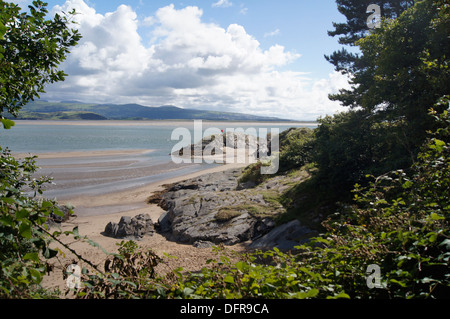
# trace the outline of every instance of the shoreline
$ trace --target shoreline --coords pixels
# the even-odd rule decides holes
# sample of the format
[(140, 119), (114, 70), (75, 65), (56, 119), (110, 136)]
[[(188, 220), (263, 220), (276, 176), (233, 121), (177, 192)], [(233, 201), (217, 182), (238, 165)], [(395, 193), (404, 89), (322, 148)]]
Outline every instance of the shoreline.
[[(157, 205), (148, 203), (148, 199), (156, 193), (164, 190), (166, 185), (174, 184), (210, 173), (218, 173), (229, 169), (245, 167), (245, 164), (225, 164), (220, 166), (203, 170), (193, 173), (166, 179), (133, 189), (95, 196), (80, 196), (67, 201), (61, 200), (59, 204), (66, 204), (75, 205), (74, 214), (70, 219), (54, 229), (58, 228), (64, 231), (71, 231), (74, 227), (78, 227), (80, 236), (85, 236), (99, 245), (109, 253), (117, 252), (118, 244), (124, 240), (104, 236), (102, 233), (109, 222), (118, 222), (122, 216), (134, 217), (139, 214), (149, 214), (154, 224), (165, 211)], [(196, 248), (191, 245), (180, 244), (170, 241), (160, 234), (156, 232), (152, 237), (147, 236), (137, 242), (140, 248), (152, 250), (162, 258), (167, 254), (174, 257), (166, 261), (172, 269), (181, 267), (186, 271), (198, 271), (205, 267), (207, 259), (216, 258), (216, 255), (212, 248)], [(45, 276), (42, 285), (47, 288), (59, 288), (61, 292), (65, 290), (64, 272), (65, 266), (73, 262), (74, 256), (64, 248), (59, 247), (64, 254), (59, 256), (57, 261), (52, 261), (54, 269), (49, 275)], [(75, 242), (69, 237), (60, 238), (79, 254), (93, 263), (102, 266), (108, 255), (99, 248), (94, 248), (87, 243)], [(81, 206), (86, 209), (111, 208), (111, 213), (83, 216), (77, 216), (77, 206)], [(227, 247), (230, 251), (245, 252), (248, 243), (242, 243), (234, 246)], [(80, 262), (80, 266), (87, 266)], [(116, 208), (120, 211), (112, 211)]]
[[(112, 191), (107, 193), (96, 195), (83, 195), (75, 196), (60, 200), (60, 203), (74, 205), (72, 206), (92, 209), (102, 207), (113, 207), (118, 206), (123, 207), (129, 205), (143, 208), (147, 206), (146, 201), (153, 194), (164, 189), (164, 185), (174, 184), (189, 179), (212, 173), (222, 172), (229, 169), (245, 167), (248, 164), (224, 164), (217, 167), (209, 168), (179, 176), (166, 178), (158, 181), (149, 183), (143, 186), (135, 186), (124, 190), (116, 191)], [(82, 216), (84, 218), (88, 218), (92, 216), (110, 216), (108, 213)], [(122, 213), (126, 213), (129, 211), (125, 211)]]

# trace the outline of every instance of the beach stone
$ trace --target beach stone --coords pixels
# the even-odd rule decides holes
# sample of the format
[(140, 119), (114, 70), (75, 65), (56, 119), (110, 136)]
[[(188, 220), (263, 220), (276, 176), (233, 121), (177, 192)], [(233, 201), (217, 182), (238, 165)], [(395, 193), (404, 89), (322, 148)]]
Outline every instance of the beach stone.
[(249, 247), (253, 249), (272, 249), (275, 247), (281, 250), (291, 250), (295, 249), (295, 246), (308, 242), (311, 237), (317, 235), (317, 232), (307, 227), (302, 225), (297, 219), (286, 224), (280, 226), (273, 229), (265, 235), (255, 240), (251, 243)]
[(68, 221), (72, 215), (71, 214), (71, 208), (65, 205), (58, 205), (57, 207), (63, 214), (63, 216), (60, 216), (53, 213), (50, 213), (50, 214), (47, 219), (46, 224), (50, 226), (60, 225), (61, 224)]
[(215, 246), (215, 244), (211, 242), (207, 241), (203, 241), (199, 240), (195, 242), (194, 242), (193, 246), (196, 248), (211, 248), (211, 247)]
[(105, 228), (104, 235), (110, 237), (119, 239), (140, 240), (145, 236), (153, 236), (155, 231), (154, 225), (150, 215), (146, 214), (140, 214), (134, 217), (125, 216), (121, 217), (120, 222), (117, 224), (113, 222), (108, 223)]

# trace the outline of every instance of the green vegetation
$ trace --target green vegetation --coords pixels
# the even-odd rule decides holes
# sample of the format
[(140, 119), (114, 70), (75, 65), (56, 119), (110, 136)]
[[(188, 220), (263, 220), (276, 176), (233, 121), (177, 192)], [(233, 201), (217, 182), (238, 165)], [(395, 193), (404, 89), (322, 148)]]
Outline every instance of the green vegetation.
[(241, 216), (243, 213), (243, 211), (238, 209), (239, 208), (232, 207), (234, 208), (228, 207), (223, 207), (225, 208), (221, 208), (217, 214), (215, 216), (215, 220), (217, 220), (219, 222), (226, 222), (231, 220), (235, 218), (236, 217)]
[[(381, 27), (369, 32), (360, 23), (363, 19), (360, 1), (338, 0), (338, 6), (348, 19), (348, 23), (336, 24), (332, 35), (344, 35), (340, 42), (360, 47), (361, 55), (349, 54), (342, 50), (328, 58), (341, 71), (351, 74), (353, 87), (331, 97), (350, 107), (350, 111), (320, 119), (316, 130), (289, 130), (281, 136), (280, 163), (281, 169), (278, 176), (263, 176), (259, 174), (260, 163), (247, 167), (240, 181), (258, 184), (270, 178), (286, 180), (287, 190), (280, 195), (265, 189), (261, 194), (272, 205), (283, 205), (287, 212), (283, 220), (300, 219), (305, 225), (321, 225), (322, 234), (290, 252), (282, 252), (276, 249), (235, 256), (222, 247), (216, 248), (217, 258), (209, 261), (199, 273), (187, 273), (180, 269), (159, 269), (165, 262), (151, 251), (143, 251), (135, 242), (121, 242), (118, 253), (108, 257), (102, 269), (84, 260), (91, 270), (83, 269), (83, 287), (75, 292), (78, 298), (337, 298), (369, 299), (374, 298), (448, 298), (450, 291), (450, 198), (449, 65), (448, 33), (450, 17), (450, 6), (443, 0), (403, 1), (384, 1), (385, 19)], [(0, 177), (0, 298), (48, 298), (61, 296), (40, 287), (49, 260), (59, 252), (48, 247), (51, 241), (59, 241), (59, 236), (66, 235), (95, 244), (87, 238), (81, 238), (76, 229), (70, 232), (49, 232), (45, 222), (51, 214), (61, 215), (56, 203), (24, 195), (25, 188), (41, 194), (48, 178), (34, 179), (36, 168), (34, 158), (16, 161), (7, 150), (2, 150)], [(34, 74), (24, 72), (12, 79), (9, 74), (18, 74), (21, 64), (11, 73), (8, 64), (3, 63), (7, 56), (3, 45), (0, 58), (2, 88), (18, 81), (29, 92), (22, 97), (6, 89), (0, 90), (2, 110), (14, 113), (43, 88), (34, 86)], [(26, 31), (10, 30), (12, 17), (18, 17), (18, 8), (0, 1), (0, 43), (12, 47), (17, 38), (4, 39), (13, 34), (23, 35), (18, 42), (32, 37)], [(232, 209), (223, 208), (218, 211), (217, 220), (225, 222), (245, 211), (264, 217), (264, 207), (243, 203)], [(68, 31), (65, 22), (53, 31), (63, 40), (73, 36), (72, 41), (54, 43), (49, 47), (65, 51), (75, 42), (77, 33)], [(43, 3), (35, 2), (37, 18), (21, 17), (42, 27), (53, 24), (42, 20)], [(381, 271), (376, 288), (369, 288), (372, 278), (367, 272), (370, 265), (377, 265)], [(45, 65), (39, 65), (38, 79), (63, 79), (44, 76), (56, 72)], [(55, 66), (62, 60), (62, 56), (52, 56), (51, 64)], [(1, 117), (4, 128), (11, 128), (14, 123)], [(295, 176), (306, 177), (296, 184), (287, 182)]]
[(77, 31), (70, 28), (69, 18), (74, 15), (74, 11), (65, 16), (56, 15), (52, 20), (45, 20), (48, 11), (45, 4), (41, 1), (33, 1), (33, 5), (29, 6), (29, 13), (21, 13), (21, 8), (14, 4), (0, 1), (0, 113), (2, 117), (7, 112), (15, 116), (22, 107), (44, 92), (45, 84), (63, 81), (66, 75), (63, 71), (58, 69), (58, 65), (66, 59), (70, 47), (75, 46), (81, 37)]
[(106, 120), (106, 118), (102, 116), (95, 113), (89, 112), (83, 112), (62, 112), (44, 113), (22, 112), (20, 118), (22, 120)]
[[(57, 236), (49, 232), (46, 223), (51, 215), (63, 215), (54, 201), (38, 200), (35, 196), (42, 194), (44, 186), (50, 180), (44, 177), (39, 179), (33, 177), (37, 170), (34, 157), (18, 161), (12, 156), (9, 150), (0, 148), (0, 298), (45, 298), (53, 296), (39, 286), (44, 276), (49, 270), (47, 260), (55, 257), (58, 252), (50, 248), (50, 242)], [(34, 1), (28, 13), (20, 13), (20, 9), (17, 5), (0, 1), (0, 118), (4, 128), (9, 130), (15, 123), (4, 117), (5, 113), (16, 115), (22, 106), (43, 92), (45, 84), (64, 80), (65, 73), (57, 68), (59, 63), (65, 59), (70, 47), (74, 46), (80, 38), (78, 32), (69, 28), (69, 18), (74, 12), (65, 17), (56, 15), (53, 20), (44, 20), (48, 12), (44, 3), (40, 1)], [(34, 196), (25, 195), (25, 191), (33, 192)]]
[[(17, 114), (17, 118), (23, 120), (65, 120), (69, 119), (74, 120), (102, 120), (106, 119), (111, 120), (200, 120), (223, 121), (284, 121), (282, 119), (245, 114), (188, 109), (184, 109), (172, 106), (148, 107), (136, 104), (126, 104), (122, 105), (110, 104), (88, 104), (72, 101), (64, 101), (59, 103), (53, 102), (37, 101), (33, 101), (24, 106), (21, 113)], [(74, 114), (70, 117), (67, 117), (68, 114)]]

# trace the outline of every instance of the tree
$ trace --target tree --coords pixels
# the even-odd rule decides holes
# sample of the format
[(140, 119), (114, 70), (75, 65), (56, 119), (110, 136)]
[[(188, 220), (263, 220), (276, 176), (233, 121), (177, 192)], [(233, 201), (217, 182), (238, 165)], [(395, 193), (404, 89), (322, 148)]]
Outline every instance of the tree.
[[(51, 180), (45, 177), (39, 178), (34, 177), (37, 171), (35, 157), (16, 160), (9, 150), (0, 148), (0, 298), (19, 298), (48, 297), (47, 293), (39, 290), (39, 284), (49, 268), (46, 259), (54, 257), (58, 252), (50, 248), (51, 240), (56, 239), (57, 233), (51, 234), (46, 225), (51, 216), (64, 216), (56, 202), (37, 198), (43, 191), (44, 186)], [(44, 3), (36, 0), (29, 8), (29, 13), (20, 13), (21, 8), (14, 4), (0, 1), (0, 119), (6, 130), (15, 124), (3, 116), (7, 112), (15, 116), (22, 106), (42, 93), (46, 84), (64, 80), (65, 73), (58, 69), (58, 65), (65, 59), (70, 47), (74, 46), (80, 38), (79, 32), (69, 28), (69, 18), (73, 16), (74, 12), (64, 17), (57, 15), (51, 20), (46, 20), (45, 16), (48, 12)]]
[[(450, 83), (449, 63), (450, 47), (448, 41), (448, 31), (450, 27), (450, 8), (441, 0), (427, 0), (418, 2), (395, 19), (386, 19), (381, 28), (375, 30), (370, 34), (356, 42), (362, 53), (354, 62), (352, 69), (352, 88), (348, 90), (341, 90), (339, 94), (329, 96), (333, 100), (341, 101), (343, 105), (353, 108), (363, 108), (382, 121), (397, 123), (401, 126), (404, 142), (401, 146), (412, 155), (416, 154), (424, 141), (428, 130), (433, 130), (434, 121), (428, 114), (429, 108), (435, 104), (438, 99), (447, 94)], [(435, 111), (442, 112), (445, 107)]]
[(434, 106), (437, 112), (441, 113), (448, 108), (448, 103), (435, 104), (441, 97), (447, 94), (450, 86), (449, 63), (448, 59), (450, 52), (448, 41), (449, 20), (449, 7), (440, 0), (427, 0), (418, 2), (394, 19), (385, 19), (381, 27), (367, 33), (364, 37), (349, 26), (346, 30), (356, 38), (361, 37), (355, 44), (361, 49), (361, 54), (350, 59), (340, 59), (339, 66), (351, 75), (351, 89), (344, 89), (329, 98), (338, 101), (350, 108), (350, 112), (320, 119), (320, 125), (316, 132), (315, 160), (319, 169), (319, 173), (324, 181), (344, 191), (353, 183), (361, 183), (360, 179), (366, 174), (378, 175), (394, 169), (406, 169), (415, 161), (418, 153), (426, 138), (428, 131), (435, 131), (437, 123), (429, 113), (429, 109)]
[(380, 15), (385, 18), (397, 18), (407, 9), (417, 1), (413, 0), (337, 0), (336, 1), (339, 12), (345, 16), (348, 22), (344, 23), (333, 23), (335, 30), (327, 32), (331, 36), (335, 36), (342, 35), (339, 39), (339, 44), (350, 45), (354, 45), (356, 41), (368, 34), (367, 18), (369, 17), (367, 10), (370, 5), (378, 5), (381, 10)]
[(15, 116), (22, 106), (44, 92), (44, 86), (49, 83), (63, 81), (66, 75), (63, 71), (58, 69), (58, 65), (65, 60), (70, 48), (78, 43), (81, 37), (78, 31), (70, 28), (70, 19), (75, 15), (74, 11), (65, 16), (57, 15), (52, 19), (46, 20), (47, 11), (46, 4), (39, 0), (29, 6), (29, 13), (20, 13), (21, 9), (18, 5), (0, 0), (0, 117), (5, 128), (9, 128), (14, 123), (4, 118), (4, 113), (7, 112)]
[[(417, 1), (413, 0), (336, 0), (337, 5), (339, 12), (343, 14), (347, 19), (347, 23), (333, 23), (335, 30), (327, 32), (331, 37), (339, 36), (339, 43), (348, 46), (355, 46), (357, 41), (369, 34), (369, 29), (367, 24), (367, 20), (370, 14), (366, 12), (370, 5), (379, 5), (381, 17), (390, 19), (399, 17), (405, 10), (413, 5)], [(328, 56), (324, 57), (335, 66), (337, 71), (348, 73), (353, 73), (354, 64), (359, 55), (349, 52), (344, 48)]]
[(315, 139), (313, 143), (313, 159), (318, 169), (315, 179), (323, 187), (329, 190), (328, 192), (335, 200), (343, 200), (346, 195), (353, 187), (355, 183), (361, 183), (361, 179), (367, 174), (380, 175), (395, 168), (408, 166), (409, 158), (403, 155), (399, 146), (401, 141), (393, 138), (393, 132), (397, 132), (397, 128), (389, 123), (379, 123), (364, 110), (345, 112), (319, 119), (320, 124), (315, 133)]

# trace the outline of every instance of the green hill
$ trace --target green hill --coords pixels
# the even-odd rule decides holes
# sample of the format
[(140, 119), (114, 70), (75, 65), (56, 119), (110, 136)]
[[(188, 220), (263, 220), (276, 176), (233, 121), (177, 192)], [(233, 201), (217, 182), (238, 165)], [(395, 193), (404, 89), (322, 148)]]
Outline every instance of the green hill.
[(183, 109), (175, 106), (169, 105), (157, 107), (148, 107), (137, 104), (124, 104), (120, 105), (114, 104), (87, 104), (74, 101), (65, 101), (58, 103), (39, 101), (34, 101), (24, 106), (18, 118), (19, 119), (50, 120), (200, 120), (223, 121), (287, 121), (287, 120), (271, 117), (265, 117), (247, 114), (211, 111), (207, 111), (191, 109)]

